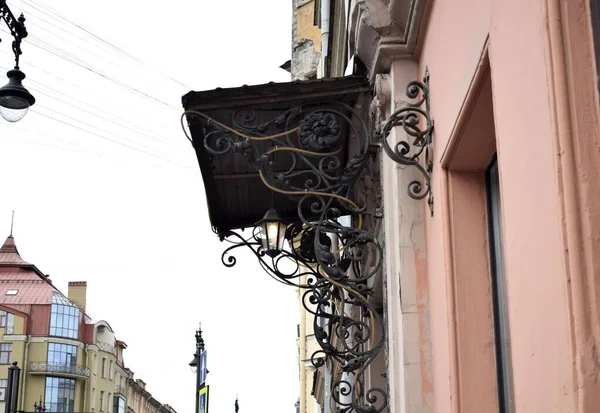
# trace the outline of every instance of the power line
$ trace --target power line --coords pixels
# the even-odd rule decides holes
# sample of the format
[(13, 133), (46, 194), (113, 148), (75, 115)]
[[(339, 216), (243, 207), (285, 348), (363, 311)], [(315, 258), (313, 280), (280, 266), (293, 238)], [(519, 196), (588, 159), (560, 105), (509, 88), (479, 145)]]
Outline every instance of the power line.
[(84, 61), (71, 53), (61, 48), (48, 43), (40, 39), (32, 38), (29, 43), (38, 48), (50, 54), (52, 54), (68, 62), (76, 65), (86, 70), (99, 76), (104, 79), (133, 92), (167, 107), (170, 109), (179, 111), (179, 108), (173, 105), (132, 86), (113, 77), (103, 72), (99, 69), (94, 67), (91, 63)]
[[(193, 89), (178, 80), (132, 55), (121, 48), (106, 40), (85, 27), (72, 21), (51, 7), (41, 4), (33, 0), (22, 0), (23, 3), (45, 14), (50, 17), (53, 15), (58, 18), (77, 28), (87, 34), (101, 44), (109, 47), (114, 50), (119, 52), (125, 56), (142, 65), (150, 68), (166, 78), (180, 85), (189, 90)], [(45, 13), (42, 9), (46, 9)]]
[[(83, 108), (74, 104), (58, 98), (43, 92), (38, 89), (36, 92), (51, 98), (79, 110), (107, 121), (117, 126), (125, 129), (152, 140), (159, 143), (168, 144), (174, 148), (180, 151), (185, 151), (183, 147), (176, 146), (170, 141), (155, 138), (146, 134), (145, 133), (123, 124), (106, 117), (100, 115), (96, 112), (89, 110)], [(78, 99), (72, 98), (78, 102), (82, 103), (89, 106), (98, 111), (109, 114), (109, 113), (90, 104), (88, 104)], [(57, 93), (67, 96), (67, 95), (49, 87), (47, 88)], [(116, 120), (121, 118), (115, 117)], [(46, 87), (46, 86), (39, 84), (41, 86)]]
[[(70, 106), (76, 109), (97, 117), (100, 119), (110, 122), (122, 128), (138, 134), (159, 143), (168, 144), (172, 147), (182, 152), (187, 152), (183, 147), (175, 146), (173, 142), (167, 140), (154, 138), (144, 133), (103, 116), (102, 116), (97, 113), (75, 105), (62, 99), (55, 97), (36, 88), (36, 92)], [(103, 112), (113, 117), (113, 115), (105, 111), (90, 104), (65, 94), (57, 90), (33, 80), (30, 82), (51, 90), (57, 93), (79, 102), (85, 105), (89, 106), (98, 111)], [(141, 143), (124, 138), (125, 140), (139, 145), (147, 149), (151, 149), (151, 148)], [(51, 110), (52, 112), (69, 117), (61, 112)], [(103, 132), (112, 133), (97, 127), (96, 128)], [(160, 138), (160, 134), (156, 136)], [(115, 117), (115, 118), (119, 119), (121, 118)], [(96, 127), (94, 126), (90, 125), (91, 127)], [(2, 69), (1, 65), (0, 69)]]
[[(178, 108), (164, 101), (127, 84), (92, 67), (85, 62), (79, 63), (75, 60), (78, 57), (68, 57), (69, 53), (57, 47), (53, 46), (58, 52), (53, 51), (37, 44), (37, 40), (30, 41), (31, 44), (46, 52), (54, 55), (66, 61), (77, 65), (115, 84), (158, 103), (170, 109), (180, 110)], [(67, 53), (66, 57), (60, 53)]]
[[(151, 153), (119, 141), (106, 136), (101, 135), (92, 131), (70, 123), (56, 118), (47, 114), (37, 111), (34, 112), (42, 116), (63, 124), (81, 131), (98, 137), (141, 153), (172, 164), (188, 169), (192, 170), (192, 168), (174, 161)], [(41, 108), (52, 111), (51, 109), (42, 106)]]
[[(102, 111), (124, 122), (130, 123), (132, 126), (143, 128), (142, 126), (125, 119), (119, 117), (113, 113), (108, 112), (95, 106), (66, 94), (43, 84), (32, 79), (28, 79), (27, 82), (33, 82), (62, 95), (92, 107), (95, 109)], [(28, 66), (35, 68), (61, 81), (73, 86), (78, 89), (93, 95), (98, 95), (97, 90), (92, 90), (84, 87), (79, 84), (76, 84), (59, 76), (55, 72), (51, 72), (43, 68), (32, 63), (28, 63)], [(128, 106), (123, 106), (124, 110), (129, 112), (141, 119), (148, 120), (139, 113), (133, 110)], [(117, 105), (113, 99), (110, 99), (111, 107), (116, 107)], [(147, 132), (156, 135), (159, 139), (163, 137), (154, 132), (147, 130)], [(163, 140), (172, 145), (173, 141)], [(0, 53), (8, 54), (10, 53), (0, 50)], [(162, 124), (158, 127), (166, 127), (166, 124)], [(0, 69), (9, 70), (1, 66), (0, 66)]]

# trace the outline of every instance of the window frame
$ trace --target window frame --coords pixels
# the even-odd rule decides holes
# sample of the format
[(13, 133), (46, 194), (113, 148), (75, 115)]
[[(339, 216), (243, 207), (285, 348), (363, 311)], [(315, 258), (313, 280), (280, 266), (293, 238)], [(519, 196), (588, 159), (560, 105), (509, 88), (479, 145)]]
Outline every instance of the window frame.
[(81, 312), (78, 307), (59, 303), (52, 303), (51, 306), (50, 322), (49, 327), (49, 336), (59, 337), (77, 340), (79, 339), (79, 325), (81, 316)]
[[(11, 364), (12, 360), (13, 343), (0, 343), (0, 365), (7, 365)], [(2, 361), (4, 353), (5, 354), (7, 354), (7, 361), (5, 362)], [(4, 346), (8, 346), (9, 348), (7, 351)]]
[(14, 314), (4, 310), (0, 310), (0, 328), (5, 328), (5, 334), (9, 335), (14, 334)]
[(0, 389), (3, 389), (4, 391), (0, 393), (0, 402), (4, 402), (6, 398), (7, 386), (8, 379), (0, 379)]
[[(75, 345), (63, 343), (53, 342), (48, 342), (47, 351), (47, 358), (46, 358), (48, 365), (52, 364), (53, 365), (63, 366), (71, 368), (76, 368), (77, 364), (78, 347)], [(64, 356), (64, 362), (63, 359), (63, 354)]]
[[(44, 396), (44, 403), (48, 411), (57, 412), (74, 412), (76, 383), (76, 379), (52, 376), (47, 376), (45, 380)], [(59, 401), (64, 399), (58, 396), (63, 395), (68, 392), (68, 396), (72, 396), (67, 399), (67, 405)], [(54, 394), (56, 394), (56, 402), (54, 402)], [(48, 392), (50, 388), (50, 395)], [(51, 385), (49, 386), (49, 381)]]

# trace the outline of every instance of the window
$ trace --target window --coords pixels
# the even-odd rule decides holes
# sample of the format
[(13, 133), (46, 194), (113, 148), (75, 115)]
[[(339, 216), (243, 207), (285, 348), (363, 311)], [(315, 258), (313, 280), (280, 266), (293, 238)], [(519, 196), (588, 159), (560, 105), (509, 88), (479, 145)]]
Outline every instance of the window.
[(104, 411), (104, 391), (101, 391), (100, 394), (100, 410), (101, 412)]
[(91, 410), (94, 411), (95, 411), (96, 399), (96, 389), (94, 388), (92, 389), (91, 404)]
[(51, 309), (50, 334), (52, 336), (59, 336), (74, 339), (78, 339), (78, 334), (80, 311), (77, 307), (61, 304), (52, 304)]
[(74, 412), (75, 387), (75, 380), (71, 379), (55, 377), (46, 377), (45, 400), (45, 404), (47, 411), (56, 412)]
[(16, 296), (18, 292), (18, 289), (10, 289), (6, 291), (5, 295), (10, 296)]
[(14, 332), (14, 315), (5, 311), (1, 310), (0, 311), (0, 327), (2, 327), (6, 328), (6, 330), (5, 334), (13, 334)]
[(9, 364), (11, 363), (12, 355), (12, 343), (1, 343), (0, 346), (0, 364)]
[(57, 368), (57, 371), (69, 371), (71, 368), (75, 371), (77, 360), (77, 346), (59, 343), (48, 343), (48, 351), (47, 360), (49, 369)]
[(5, 401), (7, 388), (7, 379), (0, 379), (0, 401)]
[(7, 318), (9, 313), (5, 312), (7, 311), (0, 310), (0, 327), (6, 327), (7, 323)]
[(104, 378), (105, 378), (106, 361), (106, 358), (102, 358), (101, 373), (101, 377)]
[(111, 393), (108, 393), (107, 404), (107, 412), (110, 413), (111, 413)]
[(499, 413), (510, 413), (514, 411), (514, 401), (510, 343), (510, 338), (506, 284), (506, 276), (504, 268), (502, 222), (500, 193), (499, 176), (497, 162), (495, 159), (486, 172), (486, 177), (490, 250), (491, 281), (493, 305), (496, 355), (496, 364), (499, 398)]
[(93, 372), (94, 375), (97, 375), (98, 365), (98, 355), (96, 354), (94, 354)]
[(111, 380), (113, 380), (113, 371), (112, 367), (113, 363), (112, 361), (113, 360), (109, 361), (109, 370), (108, 372), (110, 381)]
[(124, 399), (119, 397), (115, 397), (114, 399), (113, 408), (113, 412), (111, 413), (125, 413), (125, 401)]

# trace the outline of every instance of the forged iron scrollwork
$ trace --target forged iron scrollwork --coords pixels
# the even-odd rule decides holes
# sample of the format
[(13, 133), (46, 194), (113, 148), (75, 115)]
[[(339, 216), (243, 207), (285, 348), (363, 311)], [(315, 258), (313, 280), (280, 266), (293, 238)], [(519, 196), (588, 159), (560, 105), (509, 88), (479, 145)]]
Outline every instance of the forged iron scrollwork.
[[(431, 149), (434, 124), (430, 114), (429, 91), (429, 74), (427, 70), (422, 81), (412, 81), (407, 85), (406, 96), (414, 101), (395, 111), (376, 133), (380, 139), (385, 153), (393, 160), (402, 166), (414, 166), (422, 176), (422, 180), (411, 181), (408, 186), (408, 195), (414, 199), (423, 199), (427, 197), (431, 215), (433, 216), (433, 197), (431, 191), (431, 174), (433, 169)], [(388, 141), (392, 128), (401, 125), (408, 138), (400, 140), (392, 147)], [(419, 159), (424, 155), (423, 166)]]
[[(363, 120), (351, 106), (335, 101), (319, 107), (308, 105), (294, 108), (267, 122), (258, 125), (256, 113), (246, 108), (233, 115), (233, 127), (222, 124), (199, 112), (187, 111), (188, 123), (198, 118), (203, 122), (205, 149), (215, 157), (230, 153), (241, 154), (258, 172), (265, 186), (297, 201), (297, 219), (288, 225), (285, 234), (287, 245), (275, 255), (267, 252), (260, 238), (265, 235), (258, 226), (245, 238), (241, 232), (229, 231), (219, 234), (221, 239), (233, 243), (222, 253), (222, 263), (229, 268), (237, 264), (237, 259), (231, 254), (241, 247), (251, 250), (266, 273), (280, 282), (303, 289), (302, 302), (307, 311), (314, 315), (314, 333), (320, 349), (310, 357), (315, 368), (331, 366), (333, 375), (331, 393), (336, 413), (380, 413), (387, 407), (387, 395), (384, 389), (366, 387), (365, 372), (385, 343), (385, 327), (381, 316), (373, 304), (373, 277), (381, 270), (383, 263), (383, 250), (376, 237), (363, 227), (364, 217), (370, 214), (352, 200), (354, 187), (369, 159), (372, 138)], [(341, 138), (345, 130), (353, 141), (345, 143)]]
[(16, 19), (7, 5), (5, 0), (0, 0), (0, 17), (4, 20), (10, 31), (10, 33), (13, 37), (12, 47), (15, 58), (15, 69), (19, 69), (19, 58), (22, 53), (21, 48), (21, 41), (29, 35), (25, 27), (25, 18), (23, 14), (20, 15), (18, 19)]

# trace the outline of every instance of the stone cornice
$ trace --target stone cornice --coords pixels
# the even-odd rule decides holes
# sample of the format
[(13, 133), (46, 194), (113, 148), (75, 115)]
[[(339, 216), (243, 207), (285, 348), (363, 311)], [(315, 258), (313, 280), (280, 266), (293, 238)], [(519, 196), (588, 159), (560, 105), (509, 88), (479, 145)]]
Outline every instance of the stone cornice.
[(369, 72), (369, 78), (372, 82), (377, 74), (388, 73), (393, 60), (405, 57), (411, 57), (417, 52), (423, 25), (425, 20), (427, 4), (432, 0), (352, 0), (350, 10), (349, 35), (351, 54), (357, 56), (366, 66)]

